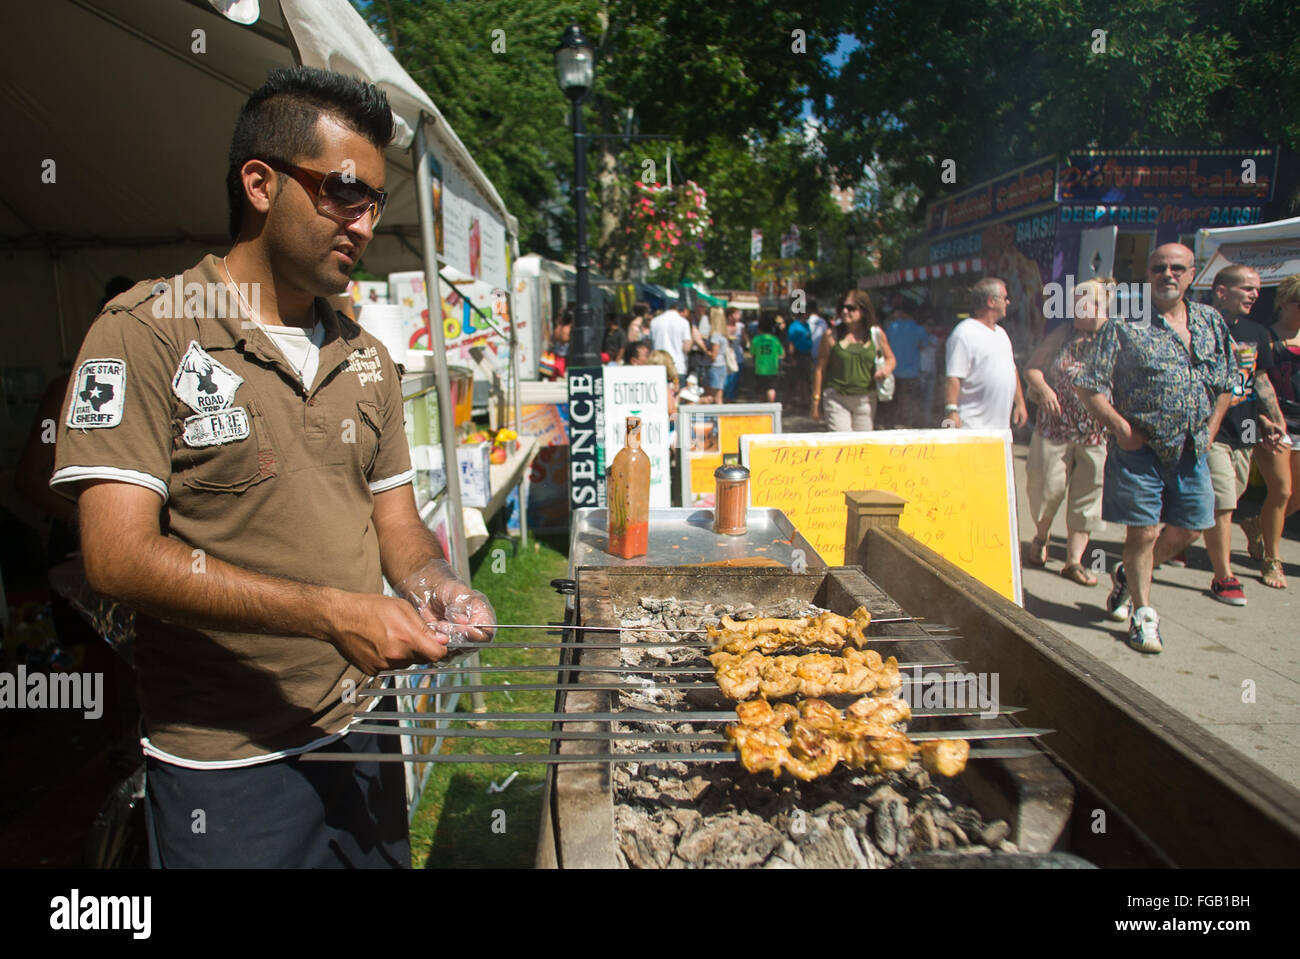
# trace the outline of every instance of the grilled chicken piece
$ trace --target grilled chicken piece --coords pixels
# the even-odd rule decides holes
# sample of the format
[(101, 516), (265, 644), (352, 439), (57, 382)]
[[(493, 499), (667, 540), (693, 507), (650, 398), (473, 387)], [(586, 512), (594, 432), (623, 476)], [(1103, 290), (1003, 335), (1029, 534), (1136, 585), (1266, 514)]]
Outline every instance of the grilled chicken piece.
[(742, 764), (751, 773), (769, 771), (778, 776), (789, 756), (788, 750), (790, 740), (781, 727), (754, 727), (733, 725), (726, 727), (725, 733), (732, 744), (740, 754)]
[(839, 710), (829, 703), (819, 699), (808, 699), (799, 704), (798, 713), (801, 720), (807, 725), (813, 728), (827, 730), (833, 729), (842, 720)]
[(840, 650), (850, 643), (857, 648), (865, 647), (868, 641), (865, 632), (872, 616), (865, 608), (859, 607), (849, 618), (826, 610), (812, 618), (805, 617), (794, 619), (763, 618), (739, 622), (728, 616), (723, 616), (718, 627), (708, 627), (707, 634), (714, 644), (714, 650), (740, 654), (755, 650), (771, 653), (788, 646)]
[(859, 720), (867, 720), (888, 725), (899, 722), (904, 722), (911, 719), (910, 705), (904, 700), (866, 696), (849, 705), (845, 711), (847, 717)]
[(970, 746), (967, 740), (936, 740), (922, 743), (920, 747), (923, 766), (929, 772), (951, 777), (963, 771), (969, 756)]
[(843, 656), (815, 653), (798, 656), (765, 656), (754, 651), (741, 655), (725, 652), (715, 652), (708, 657), (715, 668), (715, 678), (724, 694), (734, 700), (745, 700), (757, 694), (765, 698), (778, 698), (799, 694), (810, 697), (840, 694), (888, 694), (902, 685), (895, 657), (890, 657), (882, 662), (875, 651), (850, 650)]

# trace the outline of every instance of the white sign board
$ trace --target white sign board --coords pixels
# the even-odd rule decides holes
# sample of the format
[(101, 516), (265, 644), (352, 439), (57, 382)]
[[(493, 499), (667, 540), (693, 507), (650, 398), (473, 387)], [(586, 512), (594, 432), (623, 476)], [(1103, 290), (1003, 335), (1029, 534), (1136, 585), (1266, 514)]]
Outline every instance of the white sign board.
[(1251, 267), (1259, 273), (1263, 287), (1275, 286), (1286, 277), (1300, 272), (1300, 217), (1244, 227), (1199, 230), (1196, 239), (1198, 262), (1206, 261), (1192, 285), (1194, 289), (1209, 289), (1219, 270), (1233, 264)]
[(650, 507), (671, 507), (668, 395), (666, 371), (661, 365), (607, 367), (603, 368), (604, 388), (604, 464), (609, 464), (625, 444), (626, 417), (639, 416), (642, 421), (642, 448), (651, 459)]

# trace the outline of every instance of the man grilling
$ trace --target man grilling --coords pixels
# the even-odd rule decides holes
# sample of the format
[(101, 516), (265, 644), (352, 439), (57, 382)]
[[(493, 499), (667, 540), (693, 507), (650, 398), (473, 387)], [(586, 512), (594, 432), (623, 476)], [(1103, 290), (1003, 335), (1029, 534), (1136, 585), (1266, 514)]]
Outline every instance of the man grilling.
[[(227, 184), (233, 243), (226, 257), (208, 256), (178, 278), (140, 284), (109, 302), (82, 345), (58, 439), (53, 487), (78, 499), (86, 573), (94, 589), (138, 609), (136, 659), (147, 767), (147, 819), (151, 864), (157, 867), (405, 867), (410, 857), (401, 766), (395, 763), (303, 763), (304, 752), (393, 752), (396, 737), (347, 734), (368, 674), (445, 657), (450, 636), (488, 640), (494, 619), (487, 600), (455, 578), (415, 508), (398, 370), (382, 344), (329, 306), (324, 298), (344, 291), (384, 209), (385, 147), (393, 137), (393, 118), (383, 92), (343, 75), (300, 67), (274, 71), (244, 106), (234, 131)], [(176, 314), (191, 282), (223, 293)], [(109, 390), (97, 407), (76, 391), (89, 374)], [(413, 602), (383, 596), (384, 576)]]

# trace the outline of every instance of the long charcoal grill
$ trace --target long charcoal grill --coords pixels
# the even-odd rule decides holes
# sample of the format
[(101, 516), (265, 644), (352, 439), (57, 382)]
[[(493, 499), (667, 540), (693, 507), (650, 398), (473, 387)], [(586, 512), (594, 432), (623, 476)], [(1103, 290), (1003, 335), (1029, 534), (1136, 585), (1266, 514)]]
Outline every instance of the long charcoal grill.
[[(588, 646), (580, 642), (562, 652), (561, 679), (568, 681), (557, 692), (553, 738), (538, 865), (546, 867), (615, 867), (615, 764), (582, 760), (634, 744), (656, 750), (652, 753), (625, 752), (622, 763), (700, 762), (701, 754), (671, 752), (675, 734), (634, 732), (625, 736), (609, 732), (611, 722), (640, 723), (657, 720), (669, 724), (734, 717), (733, 707), (711, 683), (692, 683), (684, 707), (653, 713), (620, 707), (621, 694), (637, 689), (636, 683), (610, 683), (611, 673), (637, 673), (622, 657), (627, 647), (608, 642), (610, 634), (583, 631), (581, 627), (617, 627), (643, 597), (662, 597), (691, 602), (765, 605), (787, 599), (810, 603), (847, 615), (860, 604), (872, 613), (873, 621), (891, 621), (868, 631), (873, 648), (898, 657), (905, 684), (912, 680), (912, 663), (925, 674), (963, 671), (944, 645), (945, 630), (936, 624), (915, 621), (857, 568), (821, 568), (800, 572), (779, 568), (594, 567), (577, 569), (575, 602), (571, 614), (574, 634), (607, 640)], [(961, 784), (986, 819), (1002, 818), (1010, 824), (1009, 837), (1024, 854), (1049, 851), (1072, 812), (1073, 788), (1029, 736), (1045, 731), (1024, 729), (1011, 718), (1012, 708), (991, 719), (974, 715), (978, 709), (924, 708), (913, 698), (914, 718), (908, 729), (913, 738), (930, 738), (938, 729), (977, 740), (990, 737), (989, 745), (976, 740)], [(688, 748), (721, 738), (706, 733), (682, 746)], [(734, 766), (726, 771), (734, 779), (751, 775)], [(625, 642), (636, 643), (633, 631), (624, 630)], [(664, 683), (661, 688), (680, 692), (682, 687)]]

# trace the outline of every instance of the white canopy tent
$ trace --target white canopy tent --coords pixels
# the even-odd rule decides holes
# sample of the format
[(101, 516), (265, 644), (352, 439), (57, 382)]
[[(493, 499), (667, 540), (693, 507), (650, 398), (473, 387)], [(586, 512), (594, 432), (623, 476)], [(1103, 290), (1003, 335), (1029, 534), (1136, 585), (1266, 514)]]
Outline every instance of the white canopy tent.
[(1197, 263), (1202, 265), (1193, 284), (1194, 289), (1209, 289), (1219, 270), (1233, 264), (1252, 267), (1259, 273), (1262, 287), (1276, 286), (1285, 277), (1300, 273), (1300, 217), (1263, 224), (1197, 231), (1196, 242)]
[[(375, 83), (386, 92), (397, 119), (398, 137), (387, 153), (389, 203), (380, 228), (363, 261), (376, 274), (424, 264), (430, 289), (438, 291), (435, 258), (424, 254), (434, 233), (432, 191), (415, 189), (424, 152), (441, 184), (444, 247), (436, 261), (470, 273), (472, 242), (480, 277), (508, 290), (508, 265), (517, 253), (517, 222), (432, 101), (410, 78), (347, 0), (260, 0), (260, 18), (250, 25), (234, 24), (204, 0), (46, 0), (7, 7), (0, 60), (0, 96), (7, 122), (7, 147), (0, 155), (0, 285), (7, 305), (0, 323), (11, 345), (2, 370), (8, 395), (14, 382), (44, 382), (74, 357), (108, 280), (118, 274), (137, 279), (170, 275), (229, 245), (224, 183), (230, 138), (240, 106), (273, 68), (301, 63), (344, 72)], [(456, 462), (439, 323), (433, 322), (435, 345), (447, 462)], [(454, 562), (468, 576), (460, 525), (452, 523)], [(460, 515), (459, 476), (448, 470), (450, 516)], [(5, 422), (6, 447), (30, 425)]]

